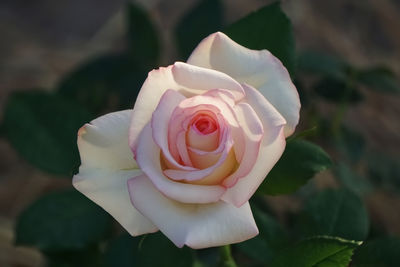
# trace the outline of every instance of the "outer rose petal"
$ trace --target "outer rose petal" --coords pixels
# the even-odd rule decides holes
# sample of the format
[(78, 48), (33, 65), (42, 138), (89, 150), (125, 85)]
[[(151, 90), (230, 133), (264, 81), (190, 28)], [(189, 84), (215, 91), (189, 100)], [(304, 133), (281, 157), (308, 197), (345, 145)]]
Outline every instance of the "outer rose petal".
[(143, 173), (139, 170), (123, 170), (119, 171), (90, 168), (81, 167), (79, 173), (73, 177), (73, 183), (74, 187), (94, 202), (100, 206), (116, 219), (130, 234), (134, 236), (157, 231), (158, 229), (154, 224), (137, 211), (131, 203), (127, 186), (127, 180)]
[(78, 132), (78, 144), (82, 165), (94, 167), (108, 168), (117, 170), (122, 169), (138, 168), (133, 158), (132, 153), (129, 148), (128, 141), (129, 127), (132, 111), (133, 110), (126, 110), (107, 114), (94, 120), (89, 124), (85, 124)]
[(166, 68), (160, 68), (150, 72), (140, 91), (133, 110), (129, 138), (129, 144), (135, 154), (138, 137), (143, 128), (150, 120), (153, 112), (156, 108), (162, 96), (166, 90), (171, 89), (179, 92), (183, 95), (187, 97), (203, 93), (211, 89), (220, 88), (230, 90), (236, 98), (238, 100), (244, 96), (243, 90), (239, 83), (224, 73), (210, 69), (202, 68), (180, 62), (178, 62)]
[(157, 190), (146, 176), (142, 175), (128, 180), (129, 191), (133, 205), (143, 214), (148, 218), (170, 239), (180, 248), (185, 244), (192, 248), (197, 249), (240, 242), (251, 238), (258, 234), (258, 230), (252, 215), (248, 202), (237, 208), (232, 205), (223, 202), (219, 202), (210, 204), (183, 204), (165, 197)]
[(238, 44), (221, 32), (217, 32), (204, 39), (192, 53), (187, 62), (197, 66), (218, 70), (229, 75), (239, 82), (248, 84), (258, 89), (268, 100), (283, 116), (286, 120), (287, 124), (284, 131), (286, 136), (291, 135), (294, 131), (299, 119), (299, 115), (300, 103), (298, 93), (286, 69), (279, 60), (266, 50), (252, 50)]
[(74, 187), (108, 212), (132, 235), (138, 235), (158, 230), (149, 220), (144, 217), (131, 205), (126, 183), (128, 179), (133, 177), (142, 173), (137, 167), (128, 145), (128, 130), (132, 110), (126, 110), (105, 115), (94, 120), (80, 129), (78, 133), (78, 146), (82, 163), (78, 174), (73, 177), (73, 183)]
[(249, 199), (255, 192), (266, 176), (279, 159), (283, 153), (286, 143), (282, 126), (280, 133), (275, 140), (267, 145), (262, 144), (260, 148), (259, 154), (255, 164), (250, 172), (246, 176), (239, 179), (235, 185), (227, 190), (221, 199), (238, 207), (239, 207), (248, 201)]

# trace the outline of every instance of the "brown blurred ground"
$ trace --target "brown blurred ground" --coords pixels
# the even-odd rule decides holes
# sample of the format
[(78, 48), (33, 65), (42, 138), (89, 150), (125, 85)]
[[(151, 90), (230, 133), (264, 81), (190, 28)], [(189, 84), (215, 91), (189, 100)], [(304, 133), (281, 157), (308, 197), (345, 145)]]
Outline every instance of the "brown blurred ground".
[[(86, 59), (98, 53), (118, 49), (122, 44), (124, 28), (123, 0), (74, 0), (64, 1), (42, 0), (31, 1), (17, 0), (1, 0), (0, 5), (0, 120), (2, 115), (4, 104), (9, 94), (14, 91), (35, 88), (50, 90), (57, 83), (58, 79)], [(328, 52), (339, 56), (357, 66), (370, 66), (376, 64), (382, 64), (391, 67), (400, 77), (400, 21), (398, 17), (400, 10), (400, 2), (396, 0), (366, 0), (362, 1), (342, 0), (331, 1), (309, 0), (283, 1), (283, 7), (293, 22), (299, 51), (308, 48)], [(39, 253), (32, 250), (12, 247), (13, 225), (19, 212), (45, 191), (61, 187), (71, 186), (69, 179), (55, 179), (31, 166), (18, 156), (4, 138), (0, 139), (0, 266), (40, 266), (44, 263)], [(363, 104), (350, 109), (346, 121), (365, 135), (371, 147), (399, 157), (400, 139), (400, 97), (386, 96), (369, 92)], [(163, 65), (172, 61), (176, 52), (171, 40), (171, 32), (179, 17), (198, 1), (158, 0), (141, 0), (156, 23), (164, 43), (164, 51)], [(367, 202), (374, 221), (387, 228), (388, 232), (400, 235), (400, 202), (398, 198), (381, 192), (372, 195)], [(232, 22), (271, 1), (251, 0), (224, 0), (226, 22)], [(269, 199), (278, 214), (280, 207), (287, 209), (297, 209), (288, 196)], [(318, 176), (318, 181), (332, 181), (328, 174)]]

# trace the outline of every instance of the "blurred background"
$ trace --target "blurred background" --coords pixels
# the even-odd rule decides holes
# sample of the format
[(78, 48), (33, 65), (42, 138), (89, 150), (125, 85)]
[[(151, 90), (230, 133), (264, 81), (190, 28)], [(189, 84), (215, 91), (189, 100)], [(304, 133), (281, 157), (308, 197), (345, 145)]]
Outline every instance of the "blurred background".
[[(103, 54), (118, 53), (126, 48), (126, 1), (85, 0), (54, 1), (50, 0), (1, 0), (0, 8), (0, 122), (4, 115), (5, 106), (11, 93), (37, 89), (51, 91), (58, 87), (62, 79), (87, 62)], [(360, 190), (366, 205), (373, 228), (390, 235), (400, 236), (400, 151), (400, 99), (398, 95), (369, 89), (362, 85), (357, 88), (362, 96), (362, 101), (356, 101), (342, 111), (343, 123), (351, 128), (346, 147), (354, 147), (349, 156), (321, 134), (315, 139), (332, 157), (339, 167), (319, 174), (313, 182), (316, 188), (336, 187), (341, 183)], [(365, 69), (385, 67), (396, 77), (400, 77), (400, 0), (371, 0), (359, 1), (343, 0), (329, 1), (307, 0), (282, 0), (282, 8), (292, 22), (298, 55), (314, 56), (315, 51), (341, 60), (356, 68)], [(13, 246), (15, 222), (19, 214), (43, 193), (62, 188), (71, 188), (71, 181), (38, 169), (26, 161), (13, 147), (5, 136), (0, 134), (0, 266), (43, 266), (44, 258), (38, 250)], [(148, 64), (144, 66), (146, 72), (156, 67), (169, 65), (178, 59), (185, 60), (185, 53), (179, 53), (174, 35), (178, 24), (200, 2), (196, 0), (137, 0), (136, 3), (145, 9), (153, 22), (160, 41), (160, 57), (157, 65)], [(323, 98), (303, 98), (305, 108), (302, 115), (299, 130), (308, 129), (314, 125), (314, 113), (322, 114), (327, 119), (334, 117), (341, 105), (320, 93)], [(264, 0), (221, 0), (222, 17), (221, 26), (227, 25), (271, 2)], [(268, 203), (278, 219), (285, 224), (289, 220), (288, 213), (295, 213), (302, 207), (296, 195), (268, 197)], [(321, 73), (312, 73), (312, 66), (300, 60), (300, 68), (304, 67), (304, 73), (300, 69), (296, 78), (296, 84), (306, 92), (324, 82), (315, 77)], [(343, 180), (346, 172), (358, 177), (354, 180)], [(109, 102), (110, 108), (101, 112), (113, 110), (116, 106)], [(347, 164), (340, 164), (348, 156)]]

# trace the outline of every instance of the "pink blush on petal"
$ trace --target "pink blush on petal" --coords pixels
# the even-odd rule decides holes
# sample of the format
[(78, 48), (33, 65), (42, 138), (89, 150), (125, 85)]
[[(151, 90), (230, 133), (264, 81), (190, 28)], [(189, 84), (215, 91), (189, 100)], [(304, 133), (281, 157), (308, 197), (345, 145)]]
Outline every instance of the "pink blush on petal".
[(204, 135), (208, 135), (208, 134), (212, 133), (218, 129), (218, 126), (214, 119), (209, 116), (201, 115), (199, 116), (198, 116), (192, 125), (194, 126), (194, 130), (195, 129), (200, 133)]

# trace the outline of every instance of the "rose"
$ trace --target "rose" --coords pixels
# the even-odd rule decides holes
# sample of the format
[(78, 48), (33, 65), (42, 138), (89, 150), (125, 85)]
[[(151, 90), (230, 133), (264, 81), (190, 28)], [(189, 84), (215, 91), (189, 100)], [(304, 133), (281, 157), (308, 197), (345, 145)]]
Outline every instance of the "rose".
[(193, 248), (201, 248), (243, 241), (259, 234), (248, 201), (284, 151), (286, 137), (292, 134), (298, 122), (300, 104), (297, 92), (286, 69), (279, 60), (266, 50), (258, 51), (248, 49), (234, 42), (222, 33), (214, 33), (202, 41), (191, 55), (187, 63), (178, 62), (173, 65), (150, 72), (142, 87), (133, 109), (107, 114), (83, 126), (78, 133), (78, 143), (82, 164), (78, 174), (74, 176), (73, 183), (76, 188), (106, 210), (133, 236), (160, 230), (179, 247), (185, 244)]

